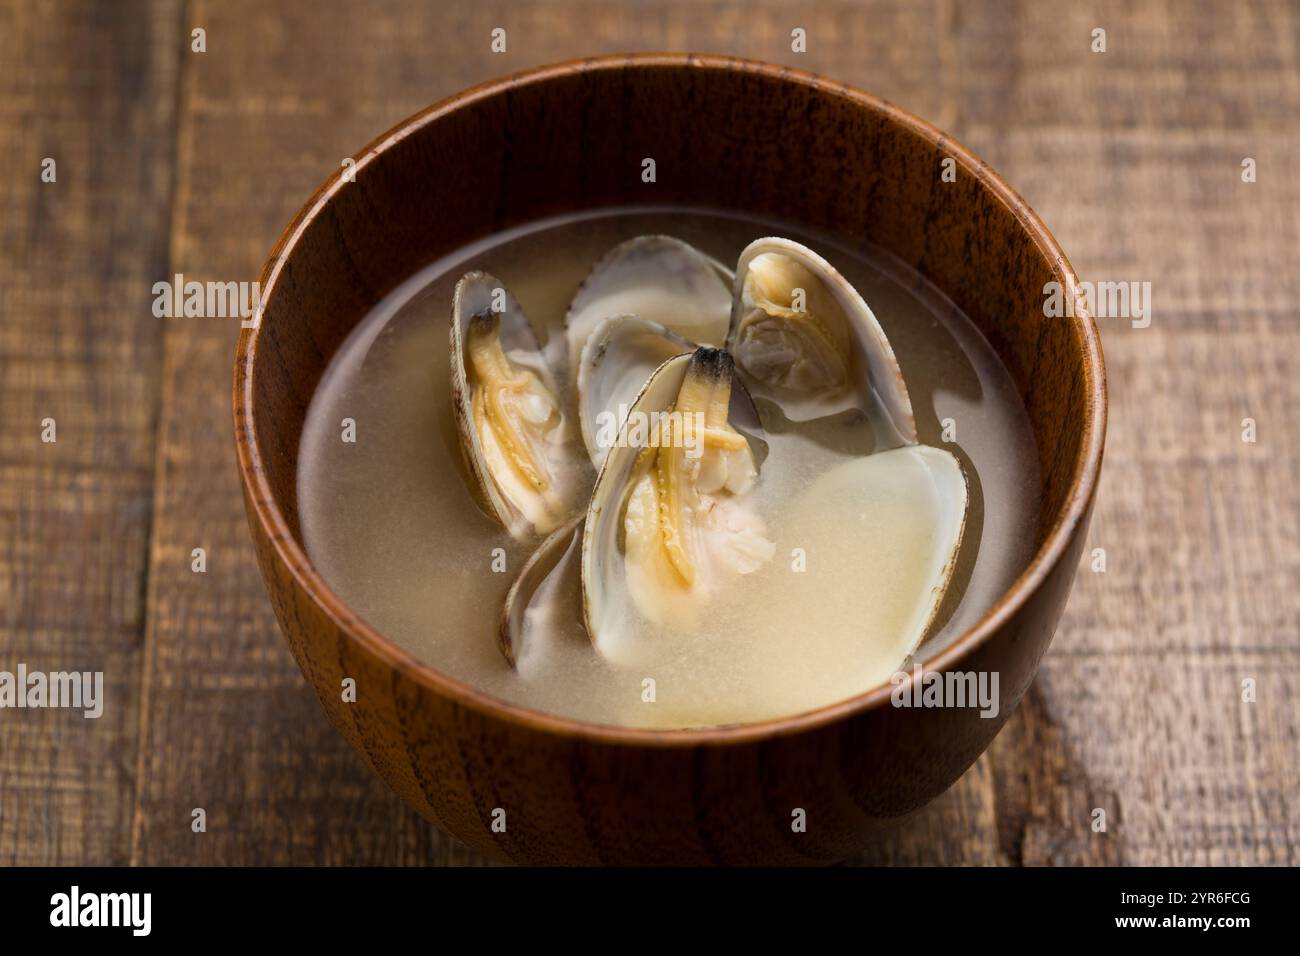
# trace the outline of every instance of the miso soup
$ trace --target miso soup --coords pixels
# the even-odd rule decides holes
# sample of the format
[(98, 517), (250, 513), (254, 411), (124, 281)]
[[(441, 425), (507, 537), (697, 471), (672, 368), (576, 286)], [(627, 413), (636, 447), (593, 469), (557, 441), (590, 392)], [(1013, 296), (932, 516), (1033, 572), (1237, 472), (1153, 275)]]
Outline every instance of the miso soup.
[[(308, 554), (329, 585), (368, 623), (427, 664), (498, 698), (544, 712), (598, 723), (649, 728), (699, 727), (750, 722), (813, 710), (873, 689), (917, 658), (945, 646), (982, 616), (1026, 566), (1039, 528), (1038, 462), (1026, 412), (1007, 372), (970, 320), (919, 276), (875, 249), (853, 248), (785, 224), (691, 209), (636, 208), (551, 219), (497, 235), (428, 265), (380, 303), (334, 355), (308, 411), (299, 457), (299, 517)], [(621, 455), (619, 476), (608, 437), (630, 432), (630, 420), (607, 434), (597, 454), (581, 432), (576, 352), (565, 319), (585, 278), (615, 248), (638, 236), (674, 236), (716, 265), (722, 286), (702, 279), (700, 315), (718, 315), (733, 290), (728, 276), (742, 250), (759, 237), (782, 237), (826, 260), (873, 312), (903, 375), (916, 439), (899, 429), (886, 375), (820, 406), (798, 391), (867, 367), (864, 359), (841, 360), (848, 332), (822, 323), (807, 332), (761, 321), (747, 331), (679, 363), (663, 408), (684, 409), (695, 368), (726, 377), (710, 408), (720, 416), (695, 438), (732, 456), (728, 490), (710, 489), (642, 546), (632, 514), (657, 464), (641, 449)], [(516, 348), (482, 352), (506, 380), (531, 383), (518, 393), (546, 421), (549, 388), (569, 437), (546, 451), (568, 463), (537, 463), (563, 477), (563, 490), (507, 527), (476, 492), (453, 397), (450, 324), (457, 281), (479, 269), (504, 286), (537, 340), (535, 362)], [(529, 590), (512, 661), (500, 649), (501, 610), (511, 587), (550, 529), (577, 521)], [(688, 303), (668, 304), (680, 327), (663, 348), (622, 364), (607, 393), (635, 396), (666, 354), (690, 354), (703, 330)], [(683, 533), (672, 521), (695, 520), (704, 499), (732, 547), (718, 575), (671, 552)], [(796, 269), (778, 294), (756, 279), (750, 297), (777, 296), (763, 307), (794, 320), (832, 307), (817, 300), (816, 275)], [(584, 562), (584, 520), (600, 473), (610, 505)], [(483, 322), (467, 329), (460, 348), (506, 345), (504, 327)], [(507, 432), (478, 444), (489, 472), (511, 457)], [(949, 567), (935, 552), (959, 505), (962, 526)], [(653, 509), (668, 509), (675, 491), (647, 491)], [(941, 591), (926, 599), (924, 582), (942, 571)], [(643, 348), (641, 337), (610, 337), (622, 349)], [(482, 427), (493, 412), (476, 406), (467, 416)], [(598, 307), (619, 311), (626, 299), (611, 293)], [(963, 480), (959, 502), (944, 483), (955, 473)], [(549, 487), (526, 467), (515, 476)], [(699, 464), (680, 473), (699, 478)]]

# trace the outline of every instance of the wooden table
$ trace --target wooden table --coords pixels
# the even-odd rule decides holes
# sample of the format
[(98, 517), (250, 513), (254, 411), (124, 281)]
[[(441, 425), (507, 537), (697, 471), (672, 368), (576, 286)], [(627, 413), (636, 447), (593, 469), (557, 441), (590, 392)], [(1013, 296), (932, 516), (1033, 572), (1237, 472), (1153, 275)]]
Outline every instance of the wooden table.
[[(0, 711), (0, 864), (314, 864), (481, 863), (480, 858), (410, 813), (354, 756), (328, 723), (278, 635), (247, 537), (230, 436), (229, 379), (237, 322), (154, 318), (152, 284), (178, 273), (195, 280), (253, 280), (281, 227), (342, 158), (423, 105), (491, 76), (573, 56), (629, 50), (694, 49), (746, 55), (825, 73), (894, 100), (956, 135), (1021, 189), (1088, 279), (1151, 282), (1153, 322), (1141, 330), (1118, 318), (1102, 323), (1113, 400), (1106, 466), (1089, 548), (1105, 548), (1104, 574), (1086, 554), (1069, 608), (1034, 688), (991, 749), (956, 786), (863, 863), (1300, 863), (1296, 735), (1300, 732), (1300, 268), (1300, 68), (1300, 10), (1287, 0), (1195, 6), (1182, 3), (906, 3), (646, 2), (292, 2), (274, 12), (261, 0), (0, 3), (0, 668), (103, 670), (108, 704), (99, 721), (66, 711)], [(490, 52), (492, 28), (507, 29), (507, 52)], [(807, 30), (807, 53), (791, 52), (792, 28)], [(191, 572), (193, 548), (207, 549), (207, 573)], [(57, 420), (57, 443), (41, 442), (44, 418)], [(44, 158), (56, 159), (57, 182), (40, 181)], [(1242, 442), (1242, 419), (1256, 420), (1257, 442)], [(1257, 161), (1257, 182), (1242, 182), (1244, 157)], [(1092, 832), (1093, 809), (1106, 810), (1107, 832)], [(1091, 52), (1096, 27), (1106, 29), (1106, 52)], [(190, 827), (196, 807), (206, 810), (206, 833)], [(1241, 700), (1249, 677), (1258, 700)], [(207, 52), (191, 49), (201, 27)]]

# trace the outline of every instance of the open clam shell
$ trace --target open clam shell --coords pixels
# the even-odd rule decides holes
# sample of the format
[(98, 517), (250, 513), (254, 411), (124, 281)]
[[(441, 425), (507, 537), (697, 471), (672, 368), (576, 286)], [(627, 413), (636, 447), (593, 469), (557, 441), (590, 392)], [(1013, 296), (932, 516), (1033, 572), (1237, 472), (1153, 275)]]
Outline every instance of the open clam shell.
[(453, 410), (474, 497), (483, 509), (518, 539), (548, 533), (576, 513), (580, 491), (575, 462), (582, 461), (552, 375), (542, 356), (535, 332), (516, 299), (499, 279), (485, 272), (472, 272), (460, 279), (454, 291), (449, 345)]
[[(630, 618), (632, 613), (678, 631), (691, 629), (694, 614), (707, 604), (709, 595), (728, 575), (751, 573), (771, 558), (774, 550), (758, 517), (745, 509), (742, 501), (758, 476), (751, 441), (732, 422), (752, 413), (752, 406), (735, 376), (729, 354), (707, 347), (666, 360), (651, 376), (637, 398), (614, 446), (608, 450), (591, 498), (583, 530), (581, 570), (584, 620), (594, 647), (607, 659), (629, 661), (637, 655)], [(676, 441), (693, 428), (698, 455), (693, 456), (686, 441)], [(658, 421), (674, 423), (657, 429), (654, 416), (674, 416)]]
[(783, 543), (803, 548), (811, 565), (806, 575), (793, 576), (789, 585), (794, 599), (773, 610), (778, 626), (797, 628), (804, 591), (816, 591), (814, 578), (825, 566), (852, 567), (860, 584), (851, 599), (870, 608), (872, 620), (863, 627), (874, 632), (884, 654), (898, 662), (915, 649), (931, 628), (948, 592), (965, 530), (969, 496), (967, 479), (958, 459), (946, 450), (924, 445), (907, 445), (870, 455), (850, 458), (819, 475), (792, 501), (782, 517)]
[(614, 315), (635, 315), (654, 322), (695, 344), (721, 346), (727, 335), (731, 311), (731, 291), (727, 273), (720, 264), (679, 239), (661, 235), (646, 235), (622, 242), (599, 260), (578, 289), (565, 318), (571, 382), (575, 376), (587, 339), (602, 321)]
[(903, 375), (889, 341), (871, 309), (856, 290), (829, 262), (812, 250), (790, 239), (770, 237), (757, 239), (743, 250), (737, 263), (727, 346), (754, 393), (774, 398), (791, 420), (807, 420), (876, 401), (904, 443), (913, 444), (918, 441), (914, 414)]
[(654, 371), (671, 357), (694, 351), (694, 345), (653, 320), (633, 315), (618, 315), (605, 319), (593, 329), (582, 350), (577, 375), (578, 415), (584, 442), (593, 465), (599, 468), (622, 427), (632, 404)]
[(561, 602), (550, 592), (563, 586), (563, 576), (556, 574), (557, 568), (579, 541), (579, 529), (584, 515), (579, 515), (570, 519), (546, 537), (526, 561), (507, 593), (498, 621), (498, 646), (507, 662), (517, 670), (525, 669), (533, 634), (538, 630), (546, 630), (544, 625), (529, 619), (531, 615), (547, 616)]

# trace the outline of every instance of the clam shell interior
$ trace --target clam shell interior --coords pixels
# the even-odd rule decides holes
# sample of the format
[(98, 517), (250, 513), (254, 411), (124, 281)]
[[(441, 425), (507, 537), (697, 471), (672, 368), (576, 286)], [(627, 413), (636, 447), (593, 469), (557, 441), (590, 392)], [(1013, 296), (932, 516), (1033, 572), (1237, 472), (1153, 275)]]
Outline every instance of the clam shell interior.
[[(781, 583), (787, 599), (774, 603), (769, 627), (799, 628), (799, 609), (816, 589), (811, 578), (829, 567), (853, 568), (856, 585), (838, 609), (844, 629), (853, 630), (855, 614), (870, 618), (857, 629), (891, 645), (881, 648), (880, 660), (899, 662), (915, 650), (934, 624), (952, 578), (965, 527), (969, 496), (967, 480), (959, 461), (949, 451), (924, 445), (908, 445), (866, 456), (851, 458), (816, 478), (781, 518), (781, 543), (802, 549), (808, 564), (802, 573), (789, 575)], [(889, 672), (866, 676), (882, 682)]]
[[(463, 277), (454, 288), (449, 348), (453, 410), (474, 497), (483, 509), (518, 539), (551, 531), (578, 511), (580, 477), (576, 465), (581, 459), (555, 379), (543, 358), (535, 332), (516, 299), (499, 279), (486, 272), (472, 272)], [(484, 427), (482, 383), (471, 367), (476, 326), (490, 329), (494, 354), (505, 375), (528, 384), (517, 401), (512, 401), (509, 430)], [(537, 480), (531, 481), (510, 463), (523, 456)], [(503, 436), (510, 433), (520, 439), (515, 448), (507, 447)], [(481, 403), (476, 417), (476, 394)]]
[[(714, 560), (725, 565), (724, 574), (749, 573), (771, 557), (771, 548), (757, 515), (748, 514), (727, 489), (716, 491), (711, 516), (729, 516), (718, 528), (725, 540), (715, 537), (702, 548), (698, 539), (691, 538), (698, 577), (694, 583), (660, 589), (653, 570), (629, 560), (632, 548), (624, 521), (638, 481), (644, 478), (642, 455), (655, 452), (630, 437), (636, 415), (643, 421), (655, 414), (674, 410), (701, 353), (712, 353), (722, 358), (730, 391), (726, 420), (732, 428), (752, 411), (752, 404), (732, 372), (730, 356), (716, 350), (701, 349), (696, 353), (676, 356), (661, 364), (638, 395), (616, 444), (608, 452), (593, 491), (584, 526), (581, 573), (585, 625), (596, 649), (610, 660), (632, 661), (638, 653), (628, 615), (639, 613), (652, 618), (685, 621), (708, 609), (697, 606)], [(753, 439), (736, 429), (740, 447), (731, 451), (714, 450), (715, 455), (740, 456), (726, 459), (722, 470), (731, 470), (727, 485), (740, 491), (757, 477)], [(701, 459), (693, 475), (719, 461)]]
[[(757, 239), (743, 250), (738, 260), (734, 283), (728, 345), (752, 393), (772, 398), (793, 421), (806, 420), (877, 402), (903, 443), (916, 443), (918, 439), (912, 404), (896, 356), (877, 318), (860, 294), (826, 259), (800, 243), (775, 236)], [(774, 331), (758, 339), (752, 335), (755, 308), (751, 271), (770, 260), (783, 258), (796, 265), (798, 273), (817, 286), (802, 290), (806, 309), (820, 309), (830, 314), (811, 317), (843, 333), (833, 337), (835, 349), (846, 348), (847, 382), (840, 388), (808, 390), (775, 385), (754, 374), (760, 367), (790, 368), (800, 362), (798, 337)], [(775, 319), (765, 327), (780, 329)]]
[(598, 325), (613, 315), (634, 315), (658, 324), (694, 344), (721, 346), (726, 339), (731, 314), (731, 292), (729, 280), (716, 262), (683, 241), (669, 236), (653, 235), (634, 238), (615, 247), (597, 262), (574, 296), (565, 321), (569, 350), (570, 381), (575, 378), (585, 343)]
[(585, 445), (594, 465), (599, 468), (625, 420), (627, 412), (654, 371), (669, 358), (694, 351), (693, 344), (655, 321), (632, 315), (619, 315), (606, 319), (597, 325), (585, 343), (578, 367), (577, 386), (580, 425)]

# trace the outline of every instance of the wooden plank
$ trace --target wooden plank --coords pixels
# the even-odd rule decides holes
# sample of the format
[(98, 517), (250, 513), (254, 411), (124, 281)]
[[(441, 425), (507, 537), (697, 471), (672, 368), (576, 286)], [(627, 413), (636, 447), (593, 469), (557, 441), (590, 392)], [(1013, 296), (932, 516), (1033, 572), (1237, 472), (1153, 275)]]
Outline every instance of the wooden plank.
[[(161, 356), (160, 327), (151, 313), (151, 285), (165, 270), (175, 99), (177, 3), (164, 1), (126, 6), (0, 4), (0, 147), (6, 170), (0, 184), (0, 476), (0, 670), (103, 672), (103, 714), (94, 720), (75, 710), (6, 710), (0, 714), (0, 865), (119, 864), (128, 862), (136, 754), (144, 596)], [(43, 418), (55, 421), (54, 443), (42, 442)], [(54, 159), (54, 182), (41, 180), (44, 159)]]
[[(1281, 319), (1231, 317), (1179, 325), (1175, 315), (1162, 325), (1107, 337), (1117, 453), (1109, 456), (1090, 546), (1107, 549), (1105, 574), (1083, 568), (1055, 646), (1038, 681), (1092, 781), (1120, 810), (1126, 863), (1294, 864), (1300, 857), (1300, 830), (1287, 806), (1298, 789), (1295, 746), (1300, 720), (1294, 701), (1300, 680), (1300, 605), (1295, 594), (1300, 562), (1294, 543), (1300, 530), (1300, 509), (1293, 483), (1300, 470), (1300, 445), (1289, 423), (1300, 402), (1300, 313)], [(1243, 443), (1240, 421), (1255, 416), (1261, 430), (1256, 444)], [(1245, 678), (1256, 683), (1256, 703), (1241, 700)]]

